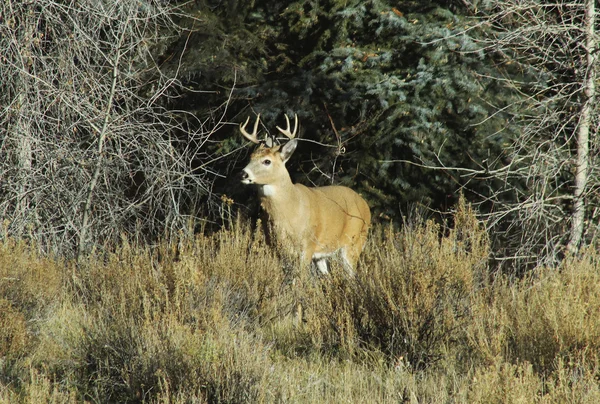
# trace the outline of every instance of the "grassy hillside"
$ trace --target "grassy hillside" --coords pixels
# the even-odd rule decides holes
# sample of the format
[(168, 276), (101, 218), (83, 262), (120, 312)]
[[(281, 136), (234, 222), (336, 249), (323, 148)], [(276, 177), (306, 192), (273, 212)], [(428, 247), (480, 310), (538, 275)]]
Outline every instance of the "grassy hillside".
[[(278, 255), (265, 244), (263, 235), (241, 222), (211, 236), (168, 242), (154, 248), (136, 248), (124, 242), (116, 254), (97, 253), (79, 269), (72, 263), (39, 256), (23, 242), (4, 239), (0, 244), (0, 402), (207, 402), (382, 403), (389, 402), (426, 403), (600, 402), (600, 260), (594, 251), (557, 269), (539, 269), (520, 281), (489, 273), (487, 266), (488, 242), (469, 209), (461, 207), (456, 216), (456, 229), (442, 234), (437, 226), (427, 222), (398, 232), (384, 228), (374, 228), (355, 279), (348, 279), (339, 265), (334, 262), (330, 277), (318, 278)], [(298, 325), (297, 308), (303, 308), (302, 322)]]

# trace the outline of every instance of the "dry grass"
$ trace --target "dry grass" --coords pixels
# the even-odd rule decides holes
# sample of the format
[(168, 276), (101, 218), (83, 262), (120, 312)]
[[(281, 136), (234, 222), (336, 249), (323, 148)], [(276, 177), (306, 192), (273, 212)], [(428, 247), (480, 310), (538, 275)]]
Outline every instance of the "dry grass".
[[(431, 222), (398, 231), (388, 228), (374, 228), (355, 279), (349, 279), (336, 261), (329, 277), (318, 277), (281, 258), (265, 243), (263, 235), (240, 221), (215, 235), (163, 244), (153, 248), (136, 248), (124, 242), (117, 253), (95, 255), (77, 270), (71, 263), (39, 256), (25, 244), (5, 239), (0, 244), (0, 402), (211, 402), (283, 402), (316, 403), (347, 402), (467, 403), (600, 402), (599, 374), (600, 330), (600, 260), (594, 251), (557, 269), (539, 269), (519, 281), (489, 274), (486, 264), (489, 243), (467, 206), (460, 205), (455, 219), (456, 229), (444, 233)], [(294, 310), (300, 302), (305, 312), (303, 324), (295, 324)]]

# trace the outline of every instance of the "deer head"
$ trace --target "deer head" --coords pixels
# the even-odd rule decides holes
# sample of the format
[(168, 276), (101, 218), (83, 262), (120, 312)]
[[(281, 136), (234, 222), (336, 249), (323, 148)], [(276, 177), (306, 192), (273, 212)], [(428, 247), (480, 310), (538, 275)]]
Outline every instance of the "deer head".
[(295, 138), (298, 128), (298, 120), (296, 114), (293, 132), (291, 130), (289, 118), (285, 116), (287, 124), (287, 128), (283, 129), (277, 126), (277, 129), (290, 140), (283, 145), (278, 144), (274, 138), (267, 137), (262, 141), (258, 140), (257, 132), (260, 118), (259, 114), (254, 125), (253, 131), (251, 134), (246, 131), (246, 127), (249, 121), (249, 117), (240, 127), (240, 131), (242, 135), (253, 143), (258, 144), (259, 148), (252, 154), (250, 163), (244, 169), (242, 173), (242, 182), (246, 184), (267, 185), (284, 180), (289, 180), (289, 174), (286, 169), (285, 164), (289, 159), (297, 147), (297, 139)]

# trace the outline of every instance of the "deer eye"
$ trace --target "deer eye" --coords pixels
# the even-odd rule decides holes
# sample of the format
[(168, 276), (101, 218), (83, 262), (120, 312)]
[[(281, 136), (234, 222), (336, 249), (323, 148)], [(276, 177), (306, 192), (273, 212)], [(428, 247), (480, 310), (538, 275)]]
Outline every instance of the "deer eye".
[(266, 159), (263, 161), (263, 165), (268, 166), (271, 164), (271, 160), (270, 159)]

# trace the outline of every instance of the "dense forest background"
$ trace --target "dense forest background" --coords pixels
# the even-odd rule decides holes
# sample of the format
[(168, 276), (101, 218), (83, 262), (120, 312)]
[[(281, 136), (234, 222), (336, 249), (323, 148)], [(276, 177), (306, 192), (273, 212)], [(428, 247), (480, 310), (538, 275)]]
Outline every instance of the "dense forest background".
[(236, 212), (253, 217), (256, 208), (251, 190), (241, 187), (235, 177), (251, 151), (237, 130), (240, 122), (261, 113), (263, 132), (273, 133), (286, 114), (299, 116), (302, 142), (289, 167), (295, 181), (307, 184), (344, 184), (357, 190), (369, 201), (375, 221), (402, 225), (416, 213), (444, 221), (462, 193), (474, 205), (492, 237), (492, 257), (496, 263), (522, 269), (538, 263), (555, 263), (584, 245), (595, 243), (598, 224), (595, 74), (597, 68), (594, 2), (484, 1), (451, 0), (441, 1), (193, 1), (184, 3), (159, 1), (85, 2), (46, 0), (36, 3), (9, 1), (2, 6), (0, 40), (5, 51), (0, 59), (2, 120), (0, 126), (0, 209), (8, 234), (31, 238), (46, 250), (77, 256), (127, 235), (145, 240), (216, 226)]

